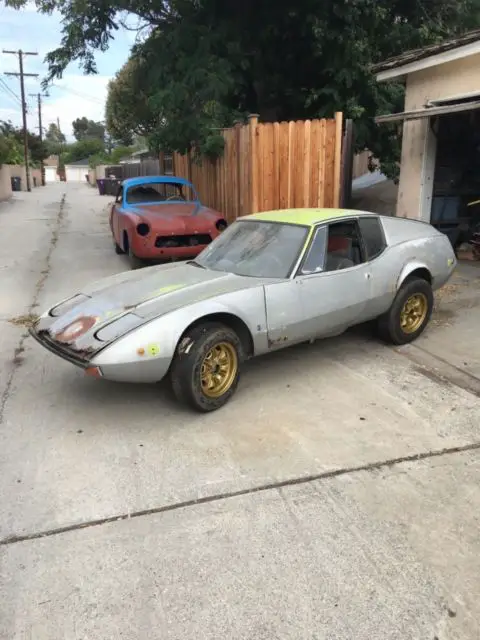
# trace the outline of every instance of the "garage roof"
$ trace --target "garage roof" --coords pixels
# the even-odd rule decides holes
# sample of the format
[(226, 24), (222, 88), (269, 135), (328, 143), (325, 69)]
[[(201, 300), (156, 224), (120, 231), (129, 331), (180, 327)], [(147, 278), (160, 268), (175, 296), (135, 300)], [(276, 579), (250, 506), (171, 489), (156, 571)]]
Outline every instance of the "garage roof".
[(461, 100), (457, 101), (452, 101), (448, 104), (440, 106), (426, 106), (425, 108), (378, 116), (374, 119), (377, 124), (412, 120), (437, 116), (480, 109), (480, 100), (474, 100), (467, 102)]
[(372, 66), (371, 71), (377, 75), (377, 80), (382, 81), (392, 79), (399, 80), (409, 73), (448, 62), (480, 52), (480, 28), (468, 32), (462, 36), (417, 49), (408, 51)]

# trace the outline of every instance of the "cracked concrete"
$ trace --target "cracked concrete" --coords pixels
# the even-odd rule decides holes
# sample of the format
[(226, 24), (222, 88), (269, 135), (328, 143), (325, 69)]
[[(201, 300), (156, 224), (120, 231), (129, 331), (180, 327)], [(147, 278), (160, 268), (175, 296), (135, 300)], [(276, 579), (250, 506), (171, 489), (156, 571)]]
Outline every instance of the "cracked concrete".
[[(79, 371), (22, 337), (25, 328), (2, 321), (0, 336), (0, 392), (5, 397), (0, 435), (0, 534), (1, 540), (0, 639), (89, 639), (292, 638), (470, 640), (478, 635), (480, 580), (478, 522), (480, 499), (478, 436), (479, 400), (475, 392), (480, 353), (472, 347), (479, 324), (477, 272), (459, 269), (458, 286), (442, 296), (431, 328), (416, 346), (396, 351), (383, 346), (361, 329), (335, 339), (299, 347), (250, 363), (234, 402), (212, 416), (194, 415), (173, 403), (165, 386), (127, 386), (85, 379)], [(0, 210), (0, 319), (24, 317), (75, 291), (85, 283), (128, 267), (113, 251), (105, 217), (105, 200), (85, 185), (54, 185), (19, 196), (14, 204)], [(63, 213), (59, 218), (62, 191), (66, 189)]]

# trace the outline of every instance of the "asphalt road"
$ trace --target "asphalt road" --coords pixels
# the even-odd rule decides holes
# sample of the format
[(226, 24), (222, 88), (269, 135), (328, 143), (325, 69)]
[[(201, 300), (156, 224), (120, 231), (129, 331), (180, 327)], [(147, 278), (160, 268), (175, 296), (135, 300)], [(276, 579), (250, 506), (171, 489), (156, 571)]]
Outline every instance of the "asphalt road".
[(86, 185), (53, 184), (0, 205), (0, 638), (8, 640), (212, 639), (467, 640), (480, 637), (480, 484), (479, 423), (480, 372), (478, 268), (463, 267), (440, 303), (431, 327), (417, 345), (395, 350), (378, 343), (364, 330), (269, 356), (250, 363), (233, 402), (212, 415), (195, 415), (174, 403), (166, 386), (128, 386), (93, 380), (42, 349), (27, 336), (24, 325), (29, 316), (91, 281), (127, 268), (125, 260), (114, 254), (104, 209), (107, 201)]

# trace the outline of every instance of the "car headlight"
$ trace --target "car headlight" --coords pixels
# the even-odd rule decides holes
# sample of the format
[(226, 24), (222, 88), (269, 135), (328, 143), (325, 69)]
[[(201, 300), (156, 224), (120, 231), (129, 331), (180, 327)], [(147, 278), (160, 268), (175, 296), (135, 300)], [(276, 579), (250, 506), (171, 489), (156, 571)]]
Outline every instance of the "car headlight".
[(136, 228), (137, 232), (140, 236), (146, 236), (148, 235), (150, 231), (150, 227), (147, 223), (143, 222), (138, 224)]
[(224, 231), (227, 227), (227, 223), (226, 220), (222, 219), (221, 219), (216, 222), (216, 229), (220, 232)]
[(53, 317), (58, 317), (66, 313), (79, 304), (89, 299), (89, 296), (78, 294), (64, 301), (53, 307), (49, 311), (49, 315)]
[(95, 334), (96, 339), (103, 342), (109, 342), (128, 332), (128, 331), (137, 327), (145, 321), (135, 314), (126, 314), (99, 329)]

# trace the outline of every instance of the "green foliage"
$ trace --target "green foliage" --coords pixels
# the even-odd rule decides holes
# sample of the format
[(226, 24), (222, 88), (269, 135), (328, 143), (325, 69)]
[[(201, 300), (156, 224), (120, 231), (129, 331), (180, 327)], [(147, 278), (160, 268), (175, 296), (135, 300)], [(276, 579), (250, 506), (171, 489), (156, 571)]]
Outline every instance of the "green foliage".
[[(275, 0), (244, 0), (238, 3), (227, 0), (116, 0), (109, 4), (95, 0), (36, 0), (37, 10), (47, 13), (58, 10), (64, 19), (61, 46), (47, 55), (49, 70), (46, 81), (61, 75), (71, 61), (77, 60), (87, 73), (96, 72), (94, 52), (105, 50), (127, 14), (138, 17), (140, 42), (133, 50), (132, 57), (110, 85), (106, 111), (106, 128), (116, 141), (137, 134), (147, 137), (151, 148), (182, 151), (196, 147), (214, 155), (221, 151), (215, 128), (231, 125), (237, 116), (250, 112), (259, 113), (262, 121), (301, 119), (328, 116), (339, 110), (356, 121), (358, 150), (367, 147), (382, 159), (384, 169), (394, 176), (400, 140), (396, 127), (375, 126), (374, 115), (400, 108), (403, 87), (377, 85), (370, 71), (371, 64), (408, 49), (424, 45), (480, 26), (480, 0)], [(28, 0), (5, 0), (11, 6), (24, 6)]]
[(77, 141), (87, 140), (91, 140), (91, 139), (104, 141), (105, 137), (105, 126), (103, 123), (90, 120), (85, 117), (78, 118), (72, 122), (73, 133)]
[[(24, 160), (24, 143), (23, 130), (19, 128), (14, 127), (11, 122), (0, 121), (0, 164), (23, 164)], [(42, 142), (39, 135), (27, 132), (27, 140), (30, 162), (33, 164), (38, 164), (48, 156), (48, 150), (46, 144)]]
[(67, 146), (65, 152), (62, 154), (62, 158), (65, 164), (66, 164), (89, 158), (105, 152), (103, 141), (98, 139), (83, 139), (71, 144)]
[(57, 155), (61, 153), (66, 143), (66, 139), (64, 134), (63, 134), (56, 123), (50, 123), (45, 136), (45, 140), (49, 154), (50, 155)]

